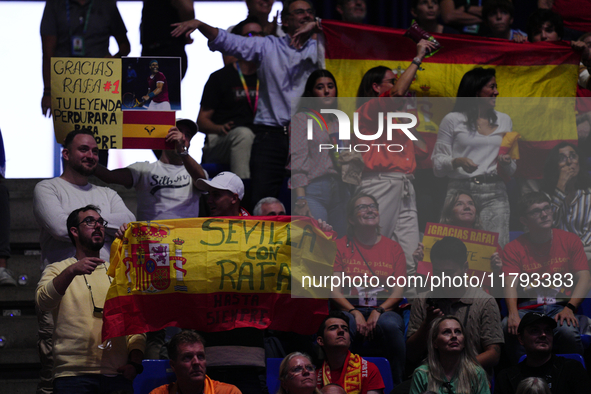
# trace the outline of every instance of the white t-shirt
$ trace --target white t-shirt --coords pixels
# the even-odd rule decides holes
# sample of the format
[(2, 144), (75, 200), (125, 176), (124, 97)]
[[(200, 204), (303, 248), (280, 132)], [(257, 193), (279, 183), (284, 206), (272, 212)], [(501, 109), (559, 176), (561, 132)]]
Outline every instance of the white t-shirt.
[[(498, 128), (492, 134), (485, 136), (475, 131), (469, 131), (467, 127), (467, 120), (464, 114), (456, 112), (452, 112), (445, 116), (441, 122), (436, 142), (432, 156), (434, 173), (439, 177), (448, 177), (454, 179), (466, 179), (480, 175), (497, 173), (497, 159), (504, 134), (512, 131), (512, 122), (510, 117), (506, 114), (496, 111)], [(452, 160), (461, 157), (466, 157), (472, 160), (479, 167), (472, 173), (467, 173), (460, 167), (454, 170)], [(510, 175), (516, 170), (515, 160), (511, 160), (511, 165), (504, 168)]]
[(131, 171), (133, 178), (133, 185), (136, 189), (138, 198), (137, 217), (138, 221), (173, 219), (199, 217), (199, 200), (201, 193), (194, 185), (191, 176), (183, 165), (166, 164), (159, 160), (153, 163), (145, 162), (139, 162), (127, 167)]

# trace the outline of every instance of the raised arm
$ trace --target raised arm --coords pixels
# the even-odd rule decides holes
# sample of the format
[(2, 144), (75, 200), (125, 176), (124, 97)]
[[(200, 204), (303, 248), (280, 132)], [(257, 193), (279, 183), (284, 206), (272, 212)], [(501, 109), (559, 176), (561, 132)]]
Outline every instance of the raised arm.
[(427, 40), (421, 39), (417, 45), (417, 54), (414, 60), (398, 79), (390, 92), (390, 97), (405, 97), (415, 76), (417, 71), (419, 70), (420, 64), (428, 53), (436, 48), (436, 44)]
[(53, 35), (41, 35), (43, 56), (42, 63), (42, 71), (44, 87), (41, 104), (42, 108), (42, 114), (47, 117), (51, 117), (51, 83), (50, 79), (51, 73), (51, 57), (53, 57), (57, 46), (57, 36)]
[(198, 163), (188, 154), (188, 150), (186, 147), (184, 134), (176, 127), (172, 127), (165, 138), (167, 142), (172, 142), (175, 144), (175, 148), (178, 154), (180, 155), (186, 170), (195, 182), (199, 179), (206, 178), (205, 172), (199, 163)]
[(198, 30), (209, 40), (213, 40), (218, 37), (219, 29), (206, 24), (198, 19), (194, 19), (186, 21), (172, 24), (175, 28), (170, 34), (174, 37), (178, 37), (184, 35), (188, 38), (193, 31)]
[(121, 185), (127, 188), (131, 188), (133, 185), (133, 176), (131, 171), (127, 168), (118, 169), (114, 170), (110, 170), (100, 164), (98, 164), (94, 175), (102, 181), (109, 184), (116, 184)]

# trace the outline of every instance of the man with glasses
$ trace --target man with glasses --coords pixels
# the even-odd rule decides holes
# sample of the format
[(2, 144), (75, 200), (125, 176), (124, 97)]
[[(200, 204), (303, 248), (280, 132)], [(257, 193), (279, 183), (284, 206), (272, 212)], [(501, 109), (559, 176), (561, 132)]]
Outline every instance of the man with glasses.
[(553, 330), (557, 327), (556, 321), (547, 315), (535, 312), (530, 312), (523, 316), (518, 327), (518, 340), (524, 346), (527, 357), (517, 366), (501, 371), (495, 382), (495, 394), (515, 394), (520, 382), (524, 379), (530, 377), (536, 377), (544, 379), (552, 393), (584, 394), (589, 392), (590, 382), (586, 371), (580, 362), (556, 356), (552, 351), (554, 336)]
[[(230, 166), (230, 170), (242, 179), (250, 179), (250, 170), (249, 166), (252, 144), (255, 137), (251, 127), (253, 123), (259, 99), (259, 90), (260, 84), (257, 77), (257, 64), (253, 62), (238, 60), (211, 74), (204, 88), (197, 122), (201, 132), (206, 134), (202, 163), (222, 163)], [(245, 37), (263, 37), (263, 31), (257, 18), (249, 17), (232, 28), (233, 33)]]
[(504, 281), (504, 289), (509, 316), (503, 320), (508, 353), (512, 362), (516, 364), (520, 356), (524, 354), (524, 349), (517, 342), (518, 327), (523, 316), (528, 312), (536, 312), (543, 313), (553, 318), (558, 323), (554, 333), (556, 339), (554, 349), (557, 353), (577, 353), (582, 355), (584, 350), (581, 342), (578, 319), (574, 314), (588, 292), (591, 277), (582, 242), (577, 235), (558, 229), (552, 229), (553, 215), (549, 198), (542, 192), (533, 192), (523, 196), (518, 205), (520, 221), (529, 231), (507, 245), (502, 253)]
[[(105, 230), (105, 244), (100, 250), (100, 258), (109, 261), (110, 247), (116, 231), (121, 225), (135, 220), (134, 215), (129, 211), (120, 197), (114, 190), (106, 187), (99, 187), (89, 183), (88, 178), (95, 173), (98, 162), (98, 146), (91, 131), (76, 130), (69, 133), (64, 140), (62, 153), (63, 165), (63, 172), (61, 176), (39, 182), (35, 187), (33, 195), (33, 209), (36, 220), (40, 227), (41, 265), (42, 270), (50, 264), (72, 257), (76, 250), (70, 241), (65, 223), (71, 211), (85, 205), (94, 204), (100, 208), (103, 216), (109, 223)], [(52, 393), (52, 345), (53, 323), (52, 315), (38, 310), (39, 330), (38, 344), (41, 363), (40, 382), (36, 393)]]
[(50, 264), (44, 271), (36, 291), (36, 302), (42, 310), (52, 312), (56, 323), (53, 337), (54, 343), (54, 392), (87, 394), (133, 393), (132, 380), (144, 370), (141, 364), (145, 343), (145, 334), (113, 338), (107, 343), (101, 345), (101, 334), (104, 302), (112, 279), (107, 275), (108, 261), (100, 258), (100, 252), (105, 241), (105, 230), (108, 223), (100, 214), (100, 209), (92, 204), (72, 211), (66, 220), (68, 236), (75, 247), (75, 254), (67, 259)]
[[(278, 197), (286, 172), (285, 168), (288, 158), (289, 148), (288, 127), (290, 122), (292, 100), (301, 98), (306, 82), (311, 73), (319, 68), (320, 62), (316, 34), (320, 29), (320, 23), (314, 19), (315, 12), (310, 0), (286, 0), (282, 12), (282, 26), (287, 35), (283, 37), (270, 36), (249, 38), (234, 34), (230, 34), (223, 30), (210, 26), (199, 20), (178, 23), (172, 33), (175, 36), (188, 35), (197, 29), (209, 40), (208, 44), (210, 48), (243, 60), (256, 62), (260, 85), (259, 100), (253, 126), (255, 137), (252, 147), (250, 165), (252, 192), (252, 202), (268, 196)], [(299, 29), (298, 36), (294, 36)]]
[(168, 347), (171, 368), (175, 373), (177, 381), (173, 383), (161, 386), (151, 391), (150, 394), (174, 394), (178, 393), (189, 394), (241, 394), (241, 392), (236, 386), (213, 380), (206, 375), (206, 370), (207, 364), (203, 338), (196, 332), (189, 330), (185, 330), (172, 337)]
[[(499, 310), (494, 298), (479, 288), (460, 286), (455, 286), (447, 284), (414, 300), (411, 311), (407, 333), (407, 360), (414, 365), (418, 365), (427, 355), (428, 334), (433, 320), (438, 317), (452, 315), (456, 317), (462, 322), (476, 352), (477, 361), (490, 375), (494, 366), (500, 361), (501, 347), (504, 341)], [(453, 237), (444, 237), (433, 245), (430, 252), (430, 258), (433, 268), (432, 276), (442, 278), (444, 274), (448, 277), (464, 277), (468, 272), (468, 251), (465, 245), (460, 239)]]
[(380, 373), (376, 365), (349, 351), (351, 340), (349, 332), (348, 318), (341, 312), (332, 311), (320, 326), (317, 333), (317, 342), (324, 352), (325, 358), (323, 363), (317, 374), (317, 385), (319, 389), (331, 383), (339, 384), (348, 393), (382, 394), (385, 387)]

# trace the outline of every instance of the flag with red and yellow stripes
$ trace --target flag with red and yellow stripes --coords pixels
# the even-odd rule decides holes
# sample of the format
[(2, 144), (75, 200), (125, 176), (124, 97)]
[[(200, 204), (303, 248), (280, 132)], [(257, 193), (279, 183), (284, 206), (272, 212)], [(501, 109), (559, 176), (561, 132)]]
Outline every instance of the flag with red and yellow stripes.
[[(443, 46), (434, 56), (426, 58), (411, 85), (412, 95), (417, 98), (420, 122), (418, 128), (431, 150), (435, 142), (439, 121), (453, 108), (453, 99), (437, 101), (438, 105), (429, 109), (428, 122), (421, 114), (420, 98), (425, 97), (455, 97), (462, 75), (476, 67), (494, 67), (500, 96), (497, 102), (497, 110), (508, 114), (513, 120), (514, 131), (520, 134), (519, 146), (520, 158), (517, 176), (529, 178), (539, 178), (547, 152), (560, 141), (565, 140), (577, 143), (577, 134), (574, 108), (580, 55), (574, 52), (566, 42), (528, 43), (514, 43), (507, 40), (493, 39), (462, 35), (442, 35), (434, 34), (436, 38)], [(355, 97), (361, 80), (366, 71), (379, 65), (387, 66), (398, 76), (402, 74), (416, 55), (416, 44), (404, 36), (404, 30), (323, 20), (323, 30), (326, 42), (326, 68), (334, 74), (339, 85), (339, 97)], [(545, 107), (543, 113), (554, 112), (562, 115), (549, 123), (545, 117), (540, 116), (532, 109)], [(418, 164), (419, 169), (432, 166), (428, 159)], [(502, 101), (503, 97), (520, 98)], [(543, 98), (560, 98), (552, 102)]]
[(171, 111), (134, 111), (128, 110), (123, 112), (122, 149), (174, 149), (173, 143), (165, 143), (165, 138), (170, 128), (175, 126), (175, 112)]

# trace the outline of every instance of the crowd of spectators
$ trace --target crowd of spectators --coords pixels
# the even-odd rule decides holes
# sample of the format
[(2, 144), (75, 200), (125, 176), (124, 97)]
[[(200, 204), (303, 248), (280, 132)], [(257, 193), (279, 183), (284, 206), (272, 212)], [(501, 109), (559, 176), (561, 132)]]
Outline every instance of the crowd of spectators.
[[(309, 139), (307, 112), (321, 109), (302, 105), (292, 112), (292, 102), (316, 97), (323, 109), (338, 109), (338, 85), (359, 83), (357, 109), (361, 135), (376, 129), (375, 113), (401, 109), (382, 97), (406, 97), (423, 60), (437, 48), (433, 41), (421, 39), (416, 45), (416, 56), (402, 74), (381, 65), (368, 70), (360, 81), (340, 81), (321, 65), (322, 24), (311, 0), (285, 0), (281, 14), (268, 21), (273, 0), (246, 0), (249, 16), (231, 29), (216, 28), (196, 18), (191, 0), (145, 1), (142, 25), (143, 56), (181, 56), (184, 76), (188, 66), (184, 49), (196, 29), (208, 39), (209, 49), (223, 53), (226, 66), (209, 76), (196, 122), (180, 118), (165, 138), (175, 148), (164, 151), (156, 163), (139, 163), (111, 171), (99, 164), (99, 150), (91, 132), (73, 130), (63, 143), (64, 174), (41, 182), (35, 187), (34, 212), (41, 229), (42, 277), (36, 292), (42, 377), (37, 393), (102, 392), (129, 392), (129, 381), (142, 372), (141, 357), (157, 358), (164, 342), (164, 332), (135, 335), (101, 345), (99, 317), (108, 285), (104, 271), (109, 263), (109, 245), (130, 221), (212, 216), (284, 215), (289, 212), (319, 220), (321, 229), (338, 234), (335, 275), (405, 276), (417, 274), (419, 262), (429, 259), (433, 275), (468, 275), (470, 255), (463, 240), (447, 236), (425, 251), (414, 184), (417, 159), (432, 158), (434, 176), (447, 179), (447, 191), (436, 203), (432, 222), (498, 233), (498, 244), (487, 269), (500, 275), (571, 273), (573, 283), (545, 292), (534, 286), (507, 286), (502, 293), (458, 286), (421, 294), (409, 286), (381, 289), (337, 287), (331, 294), (331, 312), (314, 337), (319, 354), (290, 353), (280, 366), (280, 392), (309, 394), (341, 388), (347, 393), (381, 394), (385, 386), (377, 367), (356, 353), (377, 352), (389, 360), (395, 393), (489, 393), (495, 370), (512, 366), (498, 375), (496, 393), (524, 392), (530, 385), (556, 393), (586, 393), (591, 386), (585, 371), (555, 353), (585, 354), (582, 338), (590, 327), (588, 317), (578, 313), (591, 287), (591, 186), (585, 150), (570, 142), (559, 142), (548, 152), (543, 181), (525, 180), (518, 191), (519, 204), (511, 206), (506, 183), (520, 163), (499, 151), (504, 136), (514, 130), (510, 115), (496, 111), (497, 81), (494, 66), (475, 67), (462, 76), (453, 110), (440, 121), (436, 144), (431, 150), (416, 130), (395, 129), (389, 142), (403, 146), (403, 152), (372, 151), (349, 155), (314, 149), (318, 144), (335, 142), (320, 124), (312, 123), (314, 139)], [(559, 11), (563, 1), (539, 1), (532, 8), (525, 32), (512, 26), (517, 9), (511, 0), (411, 0), (409, 11), (420, 27), (433, 34), (470, 34), (521, 43), (572, 39), (571, 46), (581, 57), (579, 89), (589, 89), (591, 34), (565, 25)], [(166, 347), (178, 382), (158, 389), (154, 393), (265, 393), (265, 331), (239, 327), (230, 331), (199, 334), (184, 330)], [(51, 112), (50, 59), (56, 56), (108, 57), (108, 38), (114, 35), (119, 45), (118, 58), (130, 53), (125, 28), (114, 0), (48, 0), (41, 25), (44, 89), (42, 112)], [(212, 178), (187, 151), (197, 132), (207, 134), (202, 163), (215, 162), (229, 167)], [(338, 0), (336, 10), (344, 22), (363, 23), (367, 17), (366, 0)], [(89, 183), (89, 176), (137, 190), (139, 208), (134, 216), (114, 190)], [(591, 122), (587, 113), (574, 114), (581, 143), (588, 137)], [(0, 253), (0, 285), (17, 285), (6, 265), (5, 246)], [(522, 223), (524, 234), (510, 240), (510, 217)], [(286, 178), (292, 201), (277, 200)], [(90, 297), (94, 309), (86, 316), (79, 300)], [(331, 131), (337, 128), (337, 116), (327, 115)], [(500, 298), (504, 298), (508, 311), (501, 317)]]

